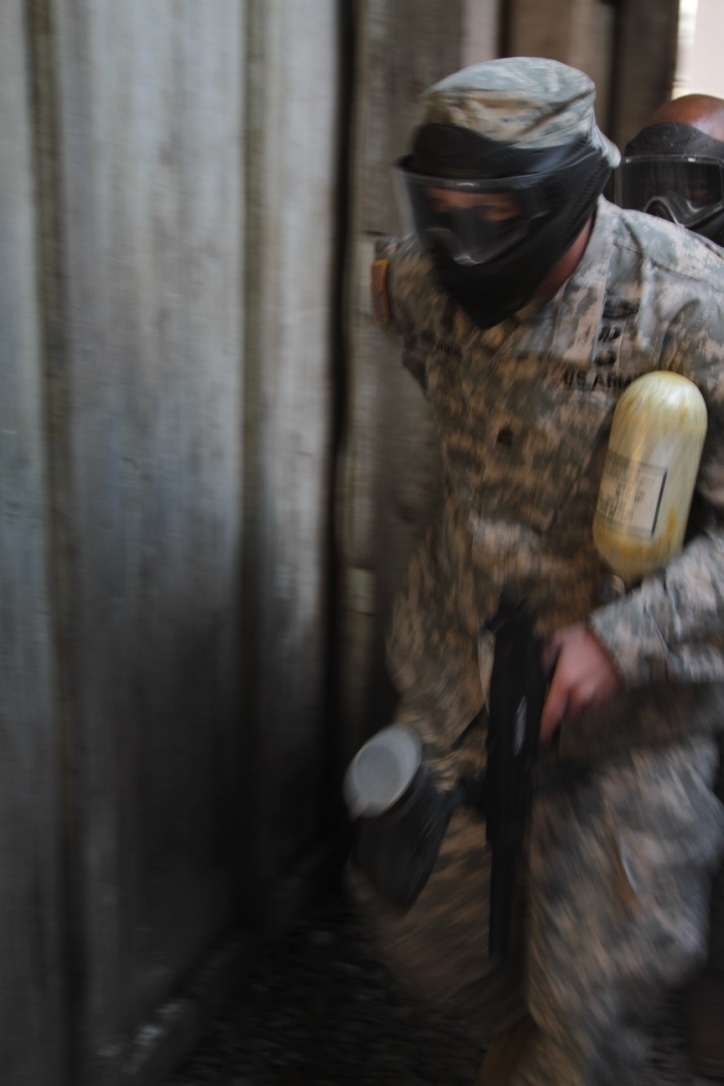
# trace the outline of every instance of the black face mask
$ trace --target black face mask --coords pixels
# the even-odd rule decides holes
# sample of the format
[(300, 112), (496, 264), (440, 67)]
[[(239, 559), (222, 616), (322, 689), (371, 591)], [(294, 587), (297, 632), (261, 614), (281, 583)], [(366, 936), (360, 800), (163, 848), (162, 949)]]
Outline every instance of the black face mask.
[(616, 201), (623, 207), (646, 212), (684, 226), (688, 229), (719, 244), (724, 246), (724, 142), (714, 139), (694, 126), (667, 122), (647, 126), (628, 144), (616, 177)]
[(434, 265), (443, 285), (477, 325), (484, 329), (492, 327), (515, 313), (529, 302), (545, 278), (567, 251), (594, 212), (596, 201), (610, 173), (610, 167), (597, 155), (597, 160), (583, 162), (574, 172), (579, 182), (562, 188), (559, 206), (539, 225), (534, 226), (526, 239), (520, 242), (499, 258), (479, 265), (462, 266), (453, 260), (448, 249), (439, 245), (431, 252)]
[(653, 198), (647, 204), (645, 209), (647, 213), (674, 223), (678, 222), (677, 221), (675, 214), (669, 205), (665, 200), (658, 198)]
[[(486, 329), (502, 322), (525, 305), (592, 216), (596, 201), (611, 172), (602, 150), (585, 141), (541, 151), (526, 151), (496, 143), (463, 128), (429, 124), (418, 131), (413, 155), (400, 163), (400, 175), (406, 188), (415, 231), (432, 258), (440, 282), (477, 325)], [(458, 238), (445, 213), (436, 213), (433, 200), (425, 198), (425, 192), (455, 193), (458, 199), (469, 199), (471, 194), (492, 192), (509, 194), (521, 206), (511, 243), (489, 258), (477, 259), (477, 251), (484, 255), (492, 230), (477, 239), (473, 227), (465, 231), (465, 218), (457, 215)]]

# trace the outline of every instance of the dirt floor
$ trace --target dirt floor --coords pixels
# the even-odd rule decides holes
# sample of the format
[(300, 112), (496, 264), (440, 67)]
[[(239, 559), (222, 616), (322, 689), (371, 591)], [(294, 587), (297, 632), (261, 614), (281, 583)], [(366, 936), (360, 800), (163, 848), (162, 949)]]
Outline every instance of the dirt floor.
[[(472, 1086), (483, 1054), (472, 1046), (460, 1022), (444, 1017), (432, 1018), (411, 1005), (375, 958), (364, 933), (343, 896), (333, 895), (293, 930), (258, 967), (242, 995), (212, 1024), (187, 1062), (166, 1082), (168, 1086), (379, 1086)], [(675, 1004), (667, 1021), (662, 1024), (652, 1065), (641, 1086), (715, 1086), (711, 1080), (691, 1076)]]
[(255, 971), (244, 995), (214, 1022), (187, 1063), (167, 1081), (167, 1086), (368, 1086), (470, 1086), (483, 1055), (472, 1048), (459, 1022), (448, 1019), (421, 1019), (373, 956), (362, 930), (342, 896), (335, 895), (315, 910), (306, 921), (300, 922)]

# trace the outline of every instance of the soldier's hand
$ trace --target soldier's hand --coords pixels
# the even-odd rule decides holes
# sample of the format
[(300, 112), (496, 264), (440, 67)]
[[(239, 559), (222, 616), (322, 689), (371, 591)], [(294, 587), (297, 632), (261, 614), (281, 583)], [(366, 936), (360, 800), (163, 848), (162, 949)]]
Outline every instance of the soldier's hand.
[(543, 662), (545, 669), (552, 675), (541, 718), (540, 739), (542, 744), (547, 744), (561, 724), (574, 718), (586, 708), (604, 704), (623, 689), (623, 682), (608, 653), (588, 627), (581, 623), (563, 628), (557, 632), (544, 653)]

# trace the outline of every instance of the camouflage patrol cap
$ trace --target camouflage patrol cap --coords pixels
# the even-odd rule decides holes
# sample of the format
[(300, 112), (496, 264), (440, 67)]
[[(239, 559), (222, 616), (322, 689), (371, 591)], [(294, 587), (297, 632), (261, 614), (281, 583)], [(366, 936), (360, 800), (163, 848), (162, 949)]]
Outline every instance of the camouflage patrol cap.
[(599, 131), (594, 114), (595, 85), (583, 72), (551, 59), (524, 57), (513, 57), (489, 61), (468, 67), (442, 80), (427, 90), (421, 98), (426, 107), (424, 123), (456, 125), (498, 142), (532, 150), (564, 145), (583, 137), (600, 149), (610, 167), (616, 167), (620, 160), (619, 150)]

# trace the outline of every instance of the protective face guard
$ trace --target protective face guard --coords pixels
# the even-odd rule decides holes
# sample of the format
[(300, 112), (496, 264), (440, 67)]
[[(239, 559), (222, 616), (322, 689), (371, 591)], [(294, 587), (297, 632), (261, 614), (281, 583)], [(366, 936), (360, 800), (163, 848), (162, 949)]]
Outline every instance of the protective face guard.
[(690, 157), (651, 154), (624, 157), (616, 177), (616, 201), (621, 207), (645, 211), (695, 230), (724, 209), (724, 163), (714, 158)]
[(432, 250), (441, 242), (456, 263), (462, 266), (481, 265), (496, 259), (528, 236), (533, 228), (553, 210), (549, 195), (538, 174), (500, 179), (455, 179), (423, 175), (410, 170), (408, 156), (397, 163), (395, 172), (398, 202), (406, 230), (414, 231), (426, 249)]

